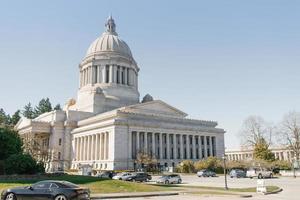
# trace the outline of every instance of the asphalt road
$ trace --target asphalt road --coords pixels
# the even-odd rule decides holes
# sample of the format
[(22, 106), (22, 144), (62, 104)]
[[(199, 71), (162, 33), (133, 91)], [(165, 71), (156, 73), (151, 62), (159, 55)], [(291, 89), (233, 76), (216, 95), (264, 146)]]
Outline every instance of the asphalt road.
[[(277, 194), (265, 195), (260, 194), (256, 194), (251, 198), (248, 199), (255, 200), (300, 200), (300, 177), (295, 179), (290, 177), (279, 177), (281, 178), (268, 179), (264, 179), (266, 185), (273, 185), (281, 187), (283, 191)], [(224, 195), (224, 196), (201, 195), (197, 195), (181, 194), (182, 195), (163, 197), (158, 197), (136, 198), (130, 198), (137, 200), (145, 199), (154, 200), (182, 200), (184, 197), (184, 200), (208, 200), (230, 200), (243, 199), (245, 198)], [(217, 177), (213, 178), (199, 178), (196, 176), (186, 175), (182, 176), (184, 186), (185, 185), (203, 186), (207, 186), (224, 187), (224, 176)], [(245, 178), (239, 179), (233, 178), (235, 179), (228, 178), (228, 187), (235, 188), (256, 187), (257, 179), (253, 179)], [(158, 177), (153, 176), (153, 181), (155, 181)]]

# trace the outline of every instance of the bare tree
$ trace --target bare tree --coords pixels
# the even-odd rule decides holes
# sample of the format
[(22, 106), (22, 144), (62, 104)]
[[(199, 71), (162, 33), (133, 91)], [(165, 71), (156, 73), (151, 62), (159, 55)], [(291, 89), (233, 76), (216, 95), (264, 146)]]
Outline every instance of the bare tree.
[(256, 144), (260, 143), (263, 140), (267, 142), (268, 146), (271, 144), (272, 140), (274, 127), (265, 121), (262, 117), (258, 116), (250, 116), (245, 120), (244, 121), (240, 132), (241, 140), (242, 144), (248, 146), (252, 146), (252, 147)]
[(155, 157), (148, 154), (142, 151), (140, 151), (137, 155), (136, 159), (136, 163), (140, 166), (145, 165), (148, 167), (146, 168), (152, 168), (157, 165), (157, 159)]
[(294, 152), (294, 156), (298, 161), (300, 157), (300, 113), (298, 112), (291, 112), (284, 116), (284, 117), (280, 125), (279, 134), (280, 138), (284, 145), (287, 145), (289, 149), (293, 152)]

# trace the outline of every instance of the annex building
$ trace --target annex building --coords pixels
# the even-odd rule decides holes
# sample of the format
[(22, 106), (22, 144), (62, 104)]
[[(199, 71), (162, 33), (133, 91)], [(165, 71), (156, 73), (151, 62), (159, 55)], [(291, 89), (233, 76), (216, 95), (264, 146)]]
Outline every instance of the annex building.
[(109, 17), (105, 25), (107, 30), (91, 44), (79, 66), (79, 85), (77, 99), (69, 99), (63, 110), (45, 113), (32, 120), (23, 118), (19, 121), (15, 128), (28, 146), (35, 152), (37, 157), (46, 163), (46, 170), (50, 172), (61, 171), (71, 169), (79, 169), (82, 165), (87, 165), (96, 170), (116, 170), (133, 169), (137, 167), (135, 161), (138, 153), (142, 152), (156, 158), (159, 166), (175, 166), (183, 160), (189, 159), (194, 160), (204, 159), (210, 156), (222, 157), (224, 153), (224, 130), (216, 127), (218, 122), (192, 119), (187, 118), (186, 113), (160, 100), (154, 100), (150, 95), (146, 95), (141, 102), (138, 87), (138, 80), (140, 69), (136, 62), (128, 45), (118, 36), (113, 18)]

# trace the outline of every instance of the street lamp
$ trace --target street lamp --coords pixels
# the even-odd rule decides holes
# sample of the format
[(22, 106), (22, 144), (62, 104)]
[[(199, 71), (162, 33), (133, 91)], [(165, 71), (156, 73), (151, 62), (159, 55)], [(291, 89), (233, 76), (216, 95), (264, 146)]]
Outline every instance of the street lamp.
[(292, 162), (293, 176), (295, 178), (296, 178), (295, 165), (295, 163), (296, 159), (294, 158), (293, 157)]
[(226, 155), (224, 154), (222, 158), (223, 159), (223, 163), (224, 167), (223, 166), (224, 170), (224, 176), (225, 186), (225, 190), (228, 190), (227, 179), (227, 175), (226, 170), (227, 172), (226, 165)]

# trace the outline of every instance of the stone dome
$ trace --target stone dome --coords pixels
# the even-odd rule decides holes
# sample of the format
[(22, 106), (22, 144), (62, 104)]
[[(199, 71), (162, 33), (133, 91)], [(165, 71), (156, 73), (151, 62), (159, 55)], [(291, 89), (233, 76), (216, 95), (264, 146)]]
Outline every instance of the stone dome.
[(131, 60), (132, 58), (133, 60), (131, 51), (128, 45), (121, 39), (119, 37), (115, 30), (116, 26), (112, 17), (110, 16), (107, 21), (105, 25), (106, 27), (106, 31), (91, 44), (87, 51), (86, 56), (87, 57), (93, 56), (96, 55), (107, 54), (111, 53), (119, 55), (125, 57), (129, 58)]

